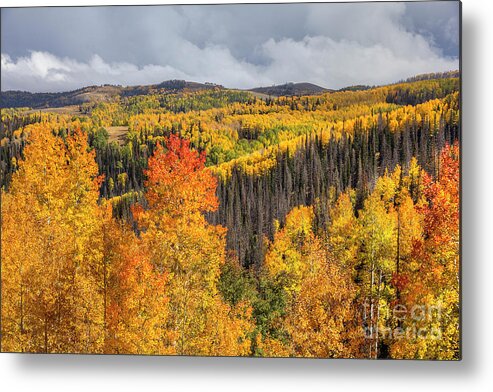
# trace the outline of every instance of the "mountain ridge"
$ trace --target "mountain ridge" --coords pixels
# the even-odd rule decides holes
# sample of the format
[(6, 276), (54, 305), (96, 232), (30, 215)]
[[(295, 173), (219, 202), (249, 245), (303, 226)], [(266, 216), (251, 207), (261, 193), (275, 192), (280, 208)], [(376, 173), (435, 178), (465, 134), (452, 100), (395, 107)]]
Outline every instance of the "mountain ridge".
[(60, 107), (88, 103), (109, 102), (119, 97), (124, 97), (157, 93), (191, 92), (203, 90), (218, 89), (225, 89), (221, 85), (210, 83), (202, 83), (180, 80), (168, 80), (158, 84), (146, 85), (125, 86), (108, 84), (100, 85), (93, 85), (74, 90), (62, 92), (44, 93), (35, 93), (24, 91), (15, 90), (3, 91), (0, 94), (0, 107), (4, 108), (11, 107), (28, 107), (38, 109)]
[[(276, 85), (256, 87), (248, 89), (236, 89), (228, 88), (218, 84), (208, 82), (204, 83), (173, 79), (156, 84), (127, 86), (106, 84), (86, 86), (75, 90), (60, 92), (46, 92), (34, 93), (26, 91), (14, 90), (0, 91), (0, 108), (28, 107), (34, 109), (56, 108), (68, 106), (81, 105), (85, 103), (111, 102), (119, 97), (126, 97), (140, 95), (186, 92), (192, 92), (215, 89), (236, 90), (249, 92), (261, 98), (288, 96), (316, 95), (341, 91), (356, 91), (370, 89), (378, 86), (359, 85), (349, 86), (337, 90), (327, 88), (308, 82), (290, 82)], [(407, 82), (414, 82), (422, 80), (437, 79), (452, 77), (460, 77), (460, 72), (454, 71), (432, 73), (416, 75), (392, 84)]]
[(251, 92), (258, 93), (270, 96), (293, 96), (312, 95), (316, 95), (336, 91), (312, 83), (306, 82), (291, 82), (283, 84), (264, 87), (257, 87), (246, 90)]
[(11, 107), (29, 107), (35, 109), (53, 108), (91, 103), (109, 102), (119, 97), (125, 97), (158, 93), (194, 92), (214, 89), (237, 90), (250, 92), (258, 96), (289, 96), (312, 95), (335, 91), (308, 82), (290, 83), (265, 87), (257, 87), (250, 89), (230, 89), (218, 84), (210, 83), (203, 83), (181, 80), (167, 80), (158, 84), (126, 86), (108, 84), (87, 86), (74, 90), (62, 92), (44, 92), (34, 93), (26, 91), (15, 90), (1, 91), (0, 96), (0, 107), (4, 108)]

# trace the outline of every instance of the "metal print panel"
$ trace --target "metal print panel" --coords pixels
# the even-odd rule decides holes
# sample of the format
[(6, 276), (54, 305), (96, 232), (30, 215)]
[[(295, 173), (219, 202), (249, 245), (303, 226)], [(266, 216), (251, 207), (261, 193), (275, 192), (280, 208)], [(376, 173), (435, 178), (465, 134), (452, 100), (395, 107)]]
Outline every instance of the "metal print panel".
[(1, 13), (1, 348), (3, 352), (447, 360), (460, 360), (460, 3), (455, 1), (431, 2), (135, 6), (2, 8)]

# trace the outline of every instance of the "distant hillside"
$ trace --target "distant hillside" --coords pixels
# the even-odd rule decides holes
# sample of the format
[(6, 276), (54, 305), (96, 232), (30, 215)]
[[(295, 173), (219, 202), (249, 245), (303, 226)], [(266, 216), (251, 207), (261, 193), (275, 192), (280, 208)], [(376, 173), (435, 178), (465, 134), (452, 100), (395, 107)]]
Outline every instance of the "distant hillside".
[(351, 86), (349, 86), (336, 90), (340, 92), (349, 91), (363, 91), (375, 88), (375, 86), (363, 85), (355, 85)]
[(203, 90), (208, 90), (218, 88), (222, 89), (224, 87), (220, 85), (211, 83), (202, 83), (180, 80), (170, 80), (154, 85), (130, 86), (123, 89), (121, 95), (124, 96), (145, 95), (154, 93), (177, 92), (185, 91), (188, 92), (193, 92)]
[(28, 107), (35, 108), (58, 107), (81, 104), (85, 102), (95, 102), (108, 101), (121, 94), (122, 86), (103, 85), (105, 86), (91, 86), (68, 92), (50, 93), (34, 93), (19, 91), (11, 91), (1, 92), (0, 107)]
[[(202, 90), (219, 89), (225, 89), (221, 85), (210, 83), (202, 83), (180, 80), (169, 80), (158, 84), (132, 86), (124, 87), (120, 85), (110, 85), (90, 86), (68, 92), (48, 93), (33, 93), (22, 91), (6, 91), (0, 93), (0, 107), (29, 107), (34, 109), (53, 108), (80, 105), (87, 102), (95, 103), (112, 101), (119, 97), (124, 97), (160, 93), (193, 92)], [(245, 90), (263, 98), (267, 97), (316, 95), (335, 91), (310, 83), (305, 82), (301, 83), (289, 83)], [(459, 77), (459, 71), (451, 71), (449, 72), (424, 74), (408, 78), (405, 82), (413, 82), (434, 79), (454, 78)], [(358, 91), (365, 90), (375, 87), (363, 85), (343, 87), (337, 91)]]
[(421, 74), (411, 77), (408, 78), (397, 83), (408, 82), (406, 83), (413, 82), (427, 80), (438, 79), (459, 78), (461, 73), (457, 70), (453, 70), (455, 71), (441, 72), (433, 73)]
[(90, 86), (68, 92), (50, 93), (33, 93), (21, 91), (11, 91), (1, 92), (0, 97), (0, 107), (14, 107), (49, 108), (78, 105), (88, 102), (109, 102), (120, 96), (146, 95), (153, 93), (175, 92), (182, 91), (194, 91), (218, 88), (223, 88), (222, 86), (210, 83), (205, 84), (180, 80), (170, 80), (154, 85), (133, 86), (125, 87), (113, 85)]
[(273, 96), (291, 96), (314, 95), (321, 94), (327, 92), (333, 91), (334, 90), (327, 89), (311, 83), (288, 83), (281, 85), (275, 85), (267, 87), (259, 87), (248, 90), (249, 91), (262, 94)]

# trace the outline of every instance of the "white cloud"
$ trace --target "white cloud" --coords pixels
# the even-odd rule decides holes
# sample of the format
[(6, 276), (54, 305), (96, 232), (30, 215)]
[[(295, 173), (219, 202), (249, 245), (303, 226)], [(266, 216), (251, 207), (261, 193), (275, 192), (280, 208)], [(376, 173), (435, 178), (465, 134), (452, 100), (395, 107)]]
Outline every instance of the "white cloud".
[(129, 63), (116, 63), (110, 64), (106, 62), (99, 56), (95, 55), (86, 63), (67, 58), (60, 58), (46, 52), (32, 51), (29, 57), (21, 57), (14, 61), (6, 54), (1, 54), (1, 81), (3, 90), (24, 90), (37, 92), (52, 91), (64, 91), (95, 84), (122, 84), (127, 85), (157, 83), (163, 80), (163, 77), (168, 79), (183, 78), (187, 75), (169, 66), (157, 66), (149, 65), (141, 68)]
[(109, 63), (96, 54), (85, 63), (68, 58), (61, 58), (46, 52), (32, 51), (29, 56), (13, 59), (7, 54), (1, 55), (1, 78), (3, 90), (54, 91), (64, 91), (89, 85), (106, 83), (127, 85), (152, 84), (171, 79), (182, 79), (203, 82), (208, 81), (222, 84), (229, 87), (245, 88), (294, 81), (307, 81), (331, 88), (338, 88), (353, 84), (380, 84), (392, 82), (415, 74), (456, 69), (459, 60), (440, 56), (420, 35), (407, 36), (406, 48), (397, 50), (379, 43), (366, 46), (356, 41), (336, 40), (323, 36), (306, 37), (302, 40), (284, 39), (278, 41), (271, 39), (262, 44), (259, 49), (268, 61), (267, 65), (257, 65), (235, 58), (226, 47), (215, 45), (200, 48), (184, 40), (181, 47), (175, 51), (182, 58), (173, 65), (148, 64), (142, 67), (126, 62)]
[(19, 58), (15, 61), (7, 54), (1, 54), (1, 81), (3, 90), (24, 90), (36, 92), (55, 91), (65, 91), (89, 85), (110, 84), (132, 85), (160, 83), (165, 80), (174, 79), (182, 79), (203, 82), (216, 82), (233, 87), (245, 87), (254, 86), (260, 83), (272, 83), (272, 80), (260, 76), (257, 69), (254, 65), (239, 61), (232, 56), (228, 49), (214, 46), (200, 49), (189, 43), (181, 51), (189, 53), (188, 62), (182, 61), (180, 68), (169, 65), (161, 65), (151, 64), (140, 67), (126, 62), (112, 63), (106, 62), (100, 55), (95, 55), (86, 62), (81, 62), (68, 58), (60, 58), (46, 52), (32, 51), (29, 56)]
[(395, 51), (388, 47), (378, 43), (369, 46), (365, 46), (355, 41), (340, 40), (336, 41), (328, 37), (319, 36), (315, 37), (306, 37), (300, 41), (287, 39), (276, 42), (271, 40), (264, 44), (264, 50), (272, 60), (266, 72), (271, 78), (275, 77), (277, 82), (288, 81), (301, 81), (298, 75), (304, 75), (306, 80), (332, 89), (355, 84), (383, 84), (393, 82), (414, 75), (422, 73), (452, 70), (458, 68), (458, 60), (454, 59), (441, 57), (419, 36), (408, 43), (407, 51)]

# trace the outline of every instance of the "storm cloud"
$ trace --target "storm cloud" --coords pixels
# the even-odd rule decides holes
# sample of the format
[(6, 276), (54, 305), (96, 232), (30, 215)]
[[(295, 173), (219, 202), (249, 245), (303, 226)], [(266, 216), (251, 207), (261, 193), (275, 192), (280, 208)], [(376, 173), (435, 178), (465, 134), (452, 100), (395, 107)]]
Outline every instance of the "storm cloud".
[(312, 82), (328, 88), (338, 88), (355, 84), (383, 84), (421, 73), (458, 69), (459, 43), (459, 2), (441, 2), (409, 3), (357, 3), (178, 6), (31, 8), (2, 9), (1, 22), (1, 74), (2, 90), (63, 91), (88, 85), (109, 83), (127, 85), (156, 83), (170, 79), (181, 79), (222, 84), (229, 87), (246, 88), (289, 82)]

